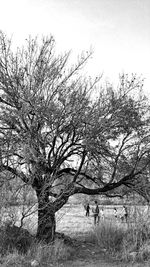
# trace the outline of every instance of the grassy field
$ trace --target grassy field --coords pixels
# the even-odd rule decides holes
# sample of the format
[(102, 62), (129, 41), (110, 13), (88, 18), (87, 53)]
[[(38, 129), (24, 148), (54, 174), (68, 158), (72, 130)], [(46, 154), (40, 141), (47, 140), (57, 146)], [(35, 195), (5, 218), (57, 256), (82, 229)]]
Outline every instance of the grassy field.
[[(57, 224), (56, 231), (63, 233), (68, 236), (73, 240), (73, 246), (68, 248), (68, 247), (64, 245), (62, 241), (57, 241), (54, 245), (54, 247), (43, 247), (41, 244), (34, 248), (34, 254), (30, 253), (32, 255), (31, 259), (36, 259), (41, 262), (39, 266), (53, 266), (48, 263), (51, 262), (51, 258), (55, 255), (55, 258), (62, 258), (62, 254), (66, 260), (56, 265), (56, 261), (54, 266), (61, 266), (70, 267), (70, 266), (105, 267), (128, 267), (133, 266), (137, 267), (146, 266), (144, 267), (150, 266), (150, 242), (146, 239), (145, 243), (138, 238), (142, 238), (145, 222), (148, 224), (149, 218), (148, 207), (144, 206), (132, 206), (128, 207), (129, 213), (128, 223), (124, 222), (119, 218), (122, 216), (122, 206), (115, 206), (117, 209), (117, 218), (115, 215), (114, 210), (114, 206), (103, 206), (104, 212), (104, 217), (100, 219), (99, 225), (95, 227), (92, 209), (92, 205), (89, 218), (85, 216), (85, 210), (82, 204), (75, 205), (69, 204), (71, 205), (65, 205), (56, 215), (56, 220)], [(33, 209), (29, 211), (33, 214), (25, 218), (23, 227), (35, 233), (37, 225), (37, 217), (36, 213), (32, 213)], [(15, 253), (15, 256), (9, 256), (10, 266), (24, 267), (23, 261), (29, 261), (29, 258), (21, 259)], [(11, 213), (19, 223), (18, 219), (22, 213), (22, 209), (17, 207), (12, 207)], [(140, 263), (138, 263), (135, 256), (137, 244), (140, 240), (140, 248), (138, 258), (140, 254)], [(22, 265), (13, 265), (12, 262), (13, 257), (20, 261)], [(45, 265), (41, 265), (45, 260)], [(146, 232), (146, 236), (150, 233)], [(100, 210), (103, 207), (99, 206)], [(3, 217), (8, 217), (3, 214)], [(73, 253), (71, 252), (73, 247)], [(70, 255), (68, 261), (68, 255)], [(25, 208), (24, 212), (26, 212)]]
[[(56, 216), (57, 224), (57, 231), (66, 233), (67, 234), (73, 235), (77, 233), (84, 233), (93, 230), (94, 223), (94, 219), (92, 209), (93, 208), (91, 205), (90, 216), (88, 217), (85, 216), (85, 210), (83, 206), (84, 205), (65, 205), (63, 209), (58, 212)], [(125, 229), (127, 225), (121, 221), (122, 211), (122, 205), (118, 205), (118, 206), (100, 206), (99, 205), (100, 209), (103, 207), (104, 213), (104, 218), (100, 218), (100, 222), (104, 220), (108, 222), (110, 222), (114, 223), (119, 227), (125, 227)], [(135, 221), (139, 221), (139, 217), (144, 218), (147, 220), (148, 214), (148, 207), (146, 206), (129, 206), (128, 209), (129, 213), (128, 220), (130, 224), (133, 224), (137, 222)], [(114, 212), (114, 207), (118, 208), (117, 209), (117, 219)]]
[[(93, 211), (93, 205), (90, 206), (90, 216), (88, 217), (85, 216), (85, 210), (83, 204), (66, 204), (61, 210), (56, 213), (56, 224), (57, 226), (56, 231), (61, 232), (68, 235), (74, 235), (74, 233), (83, 233), (91, 231), (93, 228), (94, 223), (94, 219), (92, 209)], [(34, 233), (36, 232), (37, 224), (37, 212), (32, 212), (37, 210), (36, 204), (33, 208), (27, 207), (10, 207), (6, 213), (3, 209), (1, 212), (1, 217), (4, 221), (8, 219), (12, 219), (16, 225), (20, 226), (20, 221), (22, 214), (26, 214), (26, 215), (23, 221), (23, 227), (26, 228)], [(112, 221), (117, 225), (121, 227), (123, 226), (126, 227), (126, 224), (121, 222), (122, 211), (123, 205), (109, 206), (99, 206), (100, 210), (102, 207), (104, 211), (104, 218), (107, 222)], [(128, 219), (129, 223), (134, 223), (139, 222), (139, 219), (144, 220), (148, 223), (149, 217), (149, 213), (148, 206), (133, 206), (131, 204), (128, 208)], [(118, 209), (117, 210), (117, 218), (115, 217), (114, 208)], [(102, 220), (100, 217), (100, 221)], [(32, 214), (29, 216), (27, 215)]]

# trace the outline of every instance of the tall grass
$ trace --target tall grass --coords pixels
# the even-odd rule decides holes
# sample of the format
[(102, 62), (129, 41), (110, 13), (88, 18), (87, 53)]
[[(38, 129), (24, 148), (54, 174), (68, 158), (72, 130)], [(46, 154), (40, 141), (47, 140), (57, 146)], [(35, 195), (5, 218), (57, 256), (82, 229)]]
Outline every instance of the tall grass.
[(45, 244), (41, 242), (34, 242), (26, 254), (21, 254), (16, 250), (12, 251), (14, 252), (9, 253), (0, 259), (3, 267), (20, 267), (35, 266), (44, 267), (55, 266), (59, 266), (59, 263), (69, 258), (72, 252), (72, 249), (68, 246), (64, 244), (63, 240), (56, 239), (54, 243), (52, 244)]
[(110, 252), (113, 253), (116, 251), (119, 251), (121, 248), (123, 237), (124, 239), (124, 234), (125, 234), (122, 228), (119, 228), (116, 226), (111, 222), (103, 221), (101, 224), (96, 227), (95, 226), (94, 232), (96, 240), (96, 242), (100, 247), (101, 248), (105, 249)]
[(40, 266), (49, 266), (50, 263), (55, 263), (55, 265), (60, 261), (62, 261), (67, 260), (70, 256), (72, 252), (72, 248), (64, 244), (64, 241), (60, 239), (56, 239), (53, 244), (48, 244), (40, 243), (38, 242), (33, 245), (35, 246), (32, 246), (27, 255), (27, 257), (28, 257), (35, 260), (39, 263)]
[(94, 233), (93, 231), (95, 241), (98, 246), (102, 249), (106, 250), (108, 253), (113, 255), (120, 259), (125, 260), (135, 260), (141, 261), (150, 260), (150, 230), (149, 226), (145, 224), (146, 223), (142, 221), (138, 221), (135, 223), (129, 224), (123, 223), (118, 223), (114, 221), (110, 221), (104, 220), (104, 221), (100, 223), (97, 227), (94, 228)]
[(73, 250), (70, 246), (66, 244), (62, 238), (58, 238), (53, 242), (49, 244), (45, 244), (44, 242), (38, 242), (26, 229), (20, 228), (16, 226), (9, 223), (4, 224), (0, 229), (0, 266), (5, 267), (20, 267), (39, 266), (43, 267), (52, 266), (57, 266), (58, 262), (63, 261), (69, 258)]

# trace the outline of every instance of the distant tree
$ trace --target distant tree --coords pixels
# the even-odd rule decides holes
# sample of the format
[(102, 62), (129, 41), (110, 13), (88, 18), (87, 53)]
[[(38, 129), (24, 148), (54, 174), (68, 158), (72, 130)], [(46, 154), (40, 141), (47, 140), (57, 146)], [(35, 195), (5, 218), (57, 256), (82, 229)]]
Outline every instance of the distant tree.
[(90, 195), (103, 194), (121, 186), (134, 186), (136, 179), (142, 176), (149, 163), (149, 142), (144, 142), (147, 135), (146, 130), (146, 103), (144, 98), (138, 94), (142, 88), (142, 81), (135, 75), (130, 76), (121, 75), (117, 91), (109, 83), (102, 89), (99, 84), (97, 77), (93, 82), (89, 79), (84, 78), (80, 75), (80, 71), (92, 53), (82, 54), (77, 63), (71, 67), (67, 67), (69, 53), (57, 56), (54, 50), (55, 44), (53, 37), (43, 38), (41, 44), (37, 38), (27, 40), (26, 46), (13, 52), (11, 48), (11, 41), (1, 32), (0, 39), (0, 111), (0, 167), (1, 173), (10, 173), (35, 190), (38, 203), (38, 220), (37, 237), (48, 242), (55, 237), (55, 214), (67, 202), (69, 197), (78, 193)]

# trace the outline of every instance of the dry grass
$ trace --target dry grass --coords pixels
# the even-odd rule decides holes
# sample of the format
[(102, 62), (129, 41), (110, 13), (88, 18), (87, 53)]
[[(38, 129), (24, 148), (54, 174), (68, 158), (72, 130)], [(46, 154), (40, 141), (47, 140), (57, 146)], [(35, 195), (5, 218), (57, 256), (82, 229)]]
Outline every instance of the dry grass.
[(31, 266), (31, 263), (36, 264), (39, 266), (46, 267), (51, 265), (57, 266), (58, 262), (61, 261), (67, 260), (70, 256), (72, 252), (72, 248), (65, 244), (63, 239), (58, 238), (52, 243), (48, 244), (42, 243), (37, 242), (34, 237), (30, 235), (30, 233), (26, 230), (10, 224), (11, 223), (7, 223), (1, 227), (0, 232), (0, 241), (1, 239), (0, 248), (0, 263), (2, 267), (27, 267)]
[(102, 249), (106, 250), (106, 252), (112, 255), (121, 260), (126, 261), (142, 262), (150, 260), (150, 229), (145, 223), (140, 221), (133, 224), (128, 223), (123, 226), (123, 224), (118, 224), (113, 221), (109, 221), (105, 220), (98, 225), (98, 226), (94, 228), (93, 235), (91, 235), (91, 241), (95, 240), (95, 243)]
[(27, 254), (19, 254), (18, 251), (14, 250), (13, 252), (9, 253), (2, 258), (1, 257), (1, 262), (3, 267), (26, 267), (34, 265), (34, 264), (40, 267), (59, 266), (59, 262), (62, 261), (67, 260), (70, 256), (72, 252), (72, 249), (68, 246), (64, 244), (63, 240), (61, 240), (57, 239), (53, 244), (49, 244), (49, 245), (43, 243), (39, 243), (37, 242), (33, 243), (29, 250)]
[(63, 240), (59, 239), (56, 239), (54, 243), (49, 245), (42, 243), (36, 243), (32, 246), (27, 255), (27, 257), (28, 257), (35, 260), (39, 263), (40, 266), (49, 266), (50, 263), (56, 264), (57, 263), (60, 261), (62, 261), (67, 260), (70, 256), (72, 252), (72, 250), (69, 246), (65, 245)]
[[(150, 232), (149, 230), (150, 228), (148, 224), (149, 219), (144, 213), (144, 216), (140, 214), (135, 221), (135, 215), (130, 218), (131, 223), (126, 224), (121, 222), (121, 220), (115, 218), (113, 214), (113, 207), (105, 208), (105, 216), (104, 220), (100, 220), (100, 225), (94, 228), (94, 222), (93, 217), (91, 212), (90, 217), (85, 217), (85, 211), (82, 205), (75, 206), (68, 206), (63, 209), (57, 213), (57, 231), (62, 232), (73, 237), (80, 235), (85, 235), (88, 242), (94, 243), (102, 249), (106, 250), (110, 254), (123, 261), (150, 261)], [(1, 266), (8, 266), (23, 267), (30, 266), (31, 262), (35, 260), (41, 267), (48, 266), (52, 266), (49, 264), (54, 264), (54, 266), (57, 266), (58, 262), (64, 260), (68, 259), (72, 253), (72, 249), (65, 244), (62, 240), (58, 239), (54, 243), (50, 245), (46, 245), (42, 243), (35, 243), (31, 246), (26, 255), (22, 256), (15, 250), (8, 254), (7, 253), (7, 257), (2, 259), (3, 265)], [(36, 216), (29, 224), (36, 225)], [(31, 227), (28, 225), (28, 229)]]
[(101, 224), (94, 229), (94, 233), (96, 240), (96, 242), (101, 248), (105, 249), (111, 253), (118, 251), (120, 251), (122, 246), (122, 241), (124, 237), (125, 233), (125, 231), (121, 228), (115, 225), (114, 224), (112, 221), (103, 221)]
[(27, 263), (25, 257), (17, 252), (18, 251), (13, 251), (15, 252), (10, 253), (5, 256), (6, 257), (1, 259), (2, 267), (27, 267)]

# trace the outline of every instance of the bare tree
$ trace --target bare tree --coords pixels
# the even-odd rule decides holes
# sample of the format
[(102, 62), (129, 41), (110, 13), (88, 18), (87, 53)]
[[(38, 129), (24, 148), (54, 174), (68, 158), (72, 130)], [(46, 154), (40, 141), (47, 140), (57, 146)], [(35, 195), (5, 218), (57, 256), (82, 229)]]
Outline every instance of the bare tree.
[(19, 178), (35, 190), (38, 202), (38, 221), (37, 238), (49, 241), (53, 239), (55, 234), (55, 214), (68, 200), (71, 195), (81, 193), (90, 195), (103, 194), (121, 186), (128, 186), (140, 176), (147, 167), (148, 163), (149, 143), (142, 142), (146, 134), (144, 113), (146, 108), (144, 99), (139, 98), (137, 93), (135, 99), (132, 94), (133, 89), (138, 92), (142, 87), (142, 81), (136, 76), (129, 77), (124, 75), (120, 77), (119, 88), (115, 91), (108, 83), (104, 89), (99, 86), (97, 77), (93, 82), (80, 76), (80, 71), (92, 53), (82, 54), (77, 63), (71, 67), (67, 65), (69, 54), (57, 55), (54, 50), (55, 43), (52, 37), (44, 38), (40, 44), (37, 38), (27, 40), (26, 46), (13, 52), (11, 48), (11, 41), (1, 32), (0, 39), (0, 100), (1, 106), (0, 123), (1, 165), (0, 169), (2, 173), (10, 172), (15, 177)]

